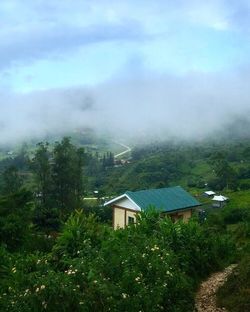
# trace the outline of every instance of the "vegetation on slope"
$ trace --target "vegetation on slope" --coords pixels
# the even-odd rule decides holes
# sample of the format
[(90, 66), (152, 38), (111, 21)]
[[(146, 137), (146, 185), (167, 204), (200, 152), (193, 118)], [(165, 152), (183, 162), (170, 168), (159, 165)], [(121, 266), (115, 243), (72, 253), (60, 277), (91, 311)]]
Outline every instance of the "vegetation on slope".
[(218, 304), (221, 306), (226, 307), (228, 311), (233, 312), (246, 312), (250, 311), (250, 256), (249, 254), (243, 257), (243, 258), (234, 272), (229, 278), (225, 284), (220, 289), (218, 293)]
[(155, 311), (192, 311), (194, 303), (194, 293), (200, 280), (215, 270), (219, 269), (229, 262), (233, 254), (233, 246), (228, 239), (208, 231), (193, 221), (187, 224), (181, 222), (174, 224), (168, 219), (159, 217), (158, 213), (152, 211), (141, 216), (136, 226), (132, 225), (123, 230), (113, 231), (96, 221), (94, 216), (86, 216), (83, 212), (77, 211), (68, 219), (50, 252), (20, 253), (11, 254), (1, 247), (1, 262), (0, 266), (1, 278), (0, 286), (1, 290), (1, 306), (4, 311), (53, 311)]
[[(216, 143), (207, 142), (194, 145), (169, 143), (139, 147), (134, 150), (128, 163), (115, 162), (112, 153), (101, 154), (89, 152), (73, 145), (69, 139), (64, 139), (52, 146), (41, 142), (34, 151), (32, 158), (23, 148), (20, 154), (0, 161), (1, 180), (0, 184), (0, 306), (5, 311), (54, 311), (60, 310), (89, 311), (93, 307), (99, 311), (115, 310), (126, 311), (138, 311), (140, 306), (146, 311), (191, 311), (193, 306), (193, 294), (200, 280), (204, 278), (213, 271), (219, 269), (236, 257), (237, 261), (249, 259), (250, 196), (249, 192), (250, 170), (250, 148), (249, 141)], [(173, 224), (168, 220), (161, 219), (153, 213), (142, 217), (139, 226), (131, 226), (124, 230), (113, 232), (107, 224), (111, 224), (111, 212), (101, 206), (103, 196), (117, 195), (127, 190), (134, 190), (144, 188), (163, 187), (180, 184), (199, 197), (206, 212), (206, 218), (201, 226), (194, 220), (188, 224), (179, 223)], [(248, 302), (247, 265), (239, 264), (239, 273), (223, 290), (223, 300), (228, 302), (227, 307), (233, 311), (238, 301)], [(211, 200), (200, 196), (208, 188), (221, 192), (230, 198), (229, 203), (221, 210), (211, 208)], [(236, 289), (239, 283), (243, 285), (240, 292), (234, 291), (234, 300), (230, 306), (228, 289)], [(98, 200), (84, 200), (84, 197), (93, 197), (93, 190), (98, 190)], [(83, 209), (84, 213), (74, 212), (79, 208)], [(232, 239), (236, 245), (237, 253), (233, 247)], [(63, 297), (65, 307), (61, 307)], [(100, 220), (92, 216), (93, 212)]]

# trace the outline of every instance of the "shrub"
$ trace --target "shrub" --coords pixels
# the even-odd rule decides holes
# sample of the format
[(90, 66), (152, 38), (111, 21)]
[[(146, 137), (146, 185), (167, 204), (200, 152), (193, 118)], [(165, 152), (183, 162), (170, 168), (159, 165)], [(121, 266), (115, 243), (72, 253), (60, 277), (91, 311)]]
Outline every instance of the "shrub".
[(23, 190), (19, 192), (0, 198), (0, 243), (6, 246), (10, 250), (16, 250), (22, 248), (25, 241), (30, 237), (31, 211), (31, 205), (30, 201), (32, 197), (30, 192)]
[(45, 254), (39, 253), (13, 256), (7, 269), (7, 273), (2, 282), (1, 295), (3, 310), (20, 312), (33, 311), (97, 311), (159, 311), (176, 312), (193, 311), (194, 293), (199, 280), (226, 262), (230, 255), (230, 244), (222, 238), (213, 234), (193, 221), (187, 224), (180, 222), (173, 224), (170, 219), (160, 217), (156, 211), (150, 211), (139, 216), (136, 225), (132, 225), (123, 230), (112, 231), (97, 222), (93, 215), (85, 216), (82, 211), (76, 211), (66, 223), (56, 242), (51, 254)]
[(60, 258), (70, 259), (78, 256), (80, 250), (86, 254), (86, 255), (91, 254), (94, 249), (100, 246), (103, 239), (104, 241), (104, 236), (107, 231), (106, 227), (97, 222), (97, 218), (93, 215), (85, 215), (81, 209), (72, 214), (64, 225), (62, 233), (58, 236), (57, 242), (53, 250), (53, 254), (55, 258), (62, 259)]
[(231, 208), (233, 209), (229, 209), (225, 210), (224, 215), (224, 222), (227, 224), (234, 224), (239, 222), (250, 221), (250, 212), (248, 208)]
[(250, 297), (249, 293), (250, 285), (250, 258), (249, 253), (239, 264), (234, 273), (230, 276), (225, 284), (219, 289), (218, 296), (218, 300), (219, 306), (226, 307), (229, 311), (233, 312), (237, 312), (250, 311)]

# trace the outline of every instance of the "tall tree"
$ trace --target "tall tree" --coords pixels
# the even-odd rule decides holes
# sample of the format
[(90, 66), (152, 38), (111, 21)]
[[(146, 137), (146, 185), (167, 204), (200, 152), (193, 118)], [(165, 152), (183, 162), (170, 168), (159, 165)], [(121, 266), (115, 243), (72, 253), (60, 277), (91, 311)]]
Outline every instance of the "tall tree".
[(64, 137), (61, 142), (57, 142), (54, 149), (53, 154), (52, 176), (54, 188), (54, 195), (56, 199), (58, 205), (61, 210), (70, 212), (71, 211), (79, 206), (82, 194), (83, 194), (83, 181), (82, 183), (84, 150), (82, 149), (78, 149), (70, 143), (70, 138)]
[(229, 188), (236, 189), (238, 184), (237, 183), (237, 174), (236, 172), (225, 159), (218, 159), (214, 164), (214, 170), (217, 177), (220, 181), (223, 186)]
[(49, 145), (46, 141), (46, 143), (41, 142), (36, 146), (38, 147), (35, 153), (35, 155), (32, 161), (32, 168), (35, 174), (35, 176), (37, 187), (37, 193), (38, 197), (41, 202), (42, 206), (48, 208), (52, 203), (52, 175), (50, 159), (50, 155), (48, 149)]
[(36, 192), (37, 193), (36, 200), (36, 204), (33, 221), (37, 228), (48, 233), (58, 230), (60, 225), (59, 215), (59, 211), (56, 207), (56, 202), (53, 193), (54, 189), (52, 177), (52, 164), (53, 160), (49, 151), (49, 144), (41, 142), (37, 145), (37, 149), (34, 157), (32, 161), (32, 169), (35, 175), (36, 187), (37, 187)]

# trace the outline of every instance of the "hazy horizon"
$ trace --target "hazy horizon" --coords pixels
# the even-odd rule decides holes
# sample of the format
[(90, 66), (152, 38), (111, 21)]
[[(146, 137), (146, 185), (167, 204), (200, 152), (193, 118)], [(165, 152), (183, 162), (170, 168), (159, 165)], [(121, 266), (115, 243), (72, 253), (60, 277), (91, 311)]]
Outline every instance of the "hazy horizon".
[(50, 134), (67, 133), (82, 127), (90, 127), (99, 133), (107, 133), (137, 139), (141, 137), (175, 137), (183, 139), (202, 139), (221, 131), (232, 122), (243, 118), (249, 121), (250, 105), (249, 101), (250, 67), (249, 57), (250, 45), (250, 23), (248, 18), (250, 14), (250, 1), (194, 1), (129, 1), (124, 2), (87, 0), (74, 2), (53, 0), (48, 4), (41, 1), (33, 1), (3, 0), (0, 5), (0, 13), (2, 17), (0, 33), (0, 101), (0, 144), (7, 144), (32, 138), (39, 138)]

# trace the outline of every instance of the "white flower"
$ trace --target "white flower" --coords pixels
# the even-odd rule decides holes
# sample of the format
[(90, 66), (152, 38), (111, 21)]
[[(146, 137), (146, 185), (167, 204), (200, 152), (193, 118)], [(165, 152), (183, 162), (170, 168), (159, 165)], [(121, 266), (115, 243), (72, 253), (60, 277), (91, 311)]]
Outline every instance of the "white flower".
[(26, 289), (24, 293), (24, 297), (25, 296), (29, 293), (29, 289)]

